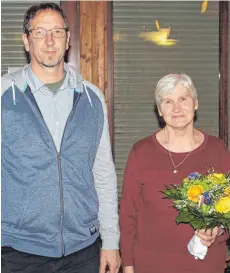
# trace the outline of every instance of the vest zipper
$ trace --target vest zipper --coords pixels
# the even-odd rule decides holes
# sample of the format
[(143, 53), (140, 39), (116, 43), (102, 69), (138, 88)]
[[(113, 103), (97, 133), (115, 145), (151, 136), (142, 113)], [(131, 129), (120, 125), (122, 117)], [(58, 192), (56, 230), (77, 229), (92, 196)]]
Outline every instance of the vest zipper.
[(61, 140), (60, 146), (60, 150), (59, 154), (57, 151), (58, 166), (59, 176), (60, 196), (60, 200), (61, 208), (60, 207), (61, 213), (60, 217), (61, 225), (61, 238), (62, 252), (63, 257), (65, 253), (65, 249), (63, 237), (63, 229), (64, 213), (64, 209), (63, 192), (62, 174), (61, 161), (61, 152), (63, 140), (66, 129), (66, 127), (71, 116), (73, 112), (76, 108), (76, 106), (81, 96), (81, 92), (78, 96), (70, 113), (65, 124), (64, 131), (63, 129), (63, 134)]
[(44, 124), (55, 148), (57, 156), (58, 168), (59, 179), (60, 197), (60, 225), (61, 241), (62, 255), (63, 257), (65, 253), (65, 249), (63, 237), (63, 230), (64, 210), (63, 191), (62, 177), (61, 160), (61, 149), (63, 141), (64, 135), (68, 121), (70, 118), (70, 117), (75, 109), (78, 102), (79, 102), (81, 95), (81, 93), (80, 92), (68, 117), (64, 128), (60, 146), (60, 150), (59, 153), (54, 142), (53, 138), (51, 134), (40, 111), (30, 97), (25, 93), (27, 99), (31, 105), (32, 109), (34, 108), (34, 109), (38, 114), (41, 118)]
[(61, 154), (60, 152), (58, 153), (57, 154), (58, 167), (59, 179), (60, 195), (60, 218), (61, 234), (61, 239), (62, 255), (66, 254), (65, 253), (65, 249), (63, 237), (63, 223), (64, 213), (64, 209), (63, 192), (62, 176), (61, 163)]

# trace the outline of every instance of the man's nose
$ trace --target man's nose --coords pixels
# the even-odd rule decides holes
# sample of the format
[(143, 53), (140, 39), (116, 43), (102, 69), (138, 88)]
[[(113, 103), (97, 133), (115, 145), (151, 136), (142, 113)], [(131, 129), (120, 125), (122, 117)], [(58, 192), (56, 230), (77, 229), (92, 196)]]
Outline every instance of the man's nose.
[(53, 45), (55, 42), (51, 31), (47, 31), (45, 39), (47, 44), (49, 45)]

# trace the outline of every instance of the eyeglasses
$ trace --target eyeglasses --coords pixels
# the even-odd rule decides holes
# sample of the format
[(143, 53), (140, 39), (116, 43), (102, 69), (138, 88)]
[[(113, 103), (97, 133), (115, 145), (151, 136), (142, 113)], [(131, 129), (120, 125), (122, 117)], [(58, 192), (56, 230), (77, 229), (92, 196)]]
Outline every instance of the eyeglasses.
[(67, 29), (65, 28), (56, 28), (49, 30), (42, 28), (38, 28), (36, 29), (32, 29), (29, 31), (32, 35), (33, 38), (40, 39), (44, 38), (47, 34), (49, 32), (51, 32), (53, 37), (56, 38), (61, 38), (65, 36)]

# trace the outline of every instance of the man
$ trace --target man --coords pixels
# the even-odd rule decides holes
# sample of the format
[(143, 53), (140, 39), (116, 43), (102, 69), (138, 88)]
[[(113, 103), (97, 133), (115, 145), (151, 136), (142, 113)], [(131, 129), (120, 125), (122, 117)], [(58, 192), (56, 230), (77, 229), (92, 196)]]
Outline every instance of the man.
[[(70, 36), (66, 17), (60, 7), (53, 3), (43, 3), (32, 7), (26, 12), (23, 25), (24, 31), (22, 36), (25, 48), (30, 56), (30, 64), (14, 73), (3, 76), (2, 83), (3, 94), (2, 99), (2, 272), (45, 273), (53, 272), (84, 273), (105, 273), (108, 266), (111, 273), (118, 273), (120, 261), (118, 250), (119, 236), (117, 206), (117, 193), (116, 176), (111, 154), (106, 107), (102, 93), (92, 84), (82, 79), (74, 70), (64, 62), (64, 56), (69, 46)], [(99, 231), (102, 239), (102, 251), (99, 247)]]

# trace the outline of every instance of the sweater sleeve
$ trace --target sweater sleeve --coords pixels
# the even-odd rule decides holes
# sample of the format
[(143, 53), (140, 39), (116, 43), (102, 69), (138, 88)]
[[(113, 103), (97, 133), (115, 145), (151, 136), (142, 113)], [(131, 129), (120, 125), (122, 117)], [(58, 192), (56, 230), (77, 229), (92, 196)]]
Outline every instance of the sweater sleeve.
[(227, 147), (224, 143), (223, 141), (222, 143), (223, 147), (222, 151), (223, 149), (222, 154), (222, 162), (224, 169), (225, 174), (226, 172), (230, 172), (230, 152)]
[(137, 166), (135, 166), (135, 161), (134, 150), (132, 149), (129, 156), (125, 170), (124, 174), (123, 189), (122, 196), (120, 204), (120, 220), (119, 220), (121, 236), (121, 252), (122, 262), (123, 266), (129, 266), (133, 265), (133, 249), (135, 233), (136, 228), (137, 208), (137, 199), (138, 189), (135, 172), (137, 170)]
[[(218, 140), (220, 141), (221, 159), (222, 164), (223, 168), (223, 173), (225, 173), (230, 172), (230, 150), (229, 152), (228, 148), (222, 140)], [(229, 232), (226, 230), (224, 230), (223, 234), (217, 238), (217, 242), (220, 243), (222, 243), (226, 241), (229, 237)]]

